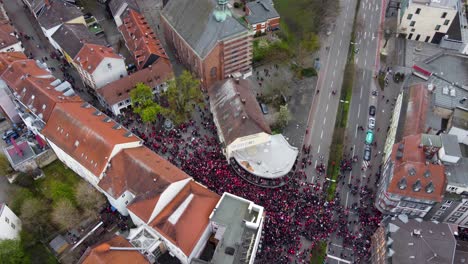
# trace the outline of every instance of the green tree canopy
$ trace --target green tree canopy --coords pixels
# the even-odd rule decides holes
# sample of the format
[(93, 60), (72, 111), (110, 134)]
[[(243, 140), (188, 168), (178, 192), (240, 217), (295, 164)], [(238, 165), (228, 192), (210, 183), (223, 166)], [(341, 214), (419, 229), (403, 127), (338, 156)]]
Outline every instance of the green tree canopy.
[(0, 240), (0, 257), (1, 263), (7, 264), (28, 263), (30, 262), (27, 257), (21, 244), (20, 240)]
[(68, 229), (78, 224), (80, 219), (80, 215), (78, 211), (71, 201), (67, 199), (63, 199), (63, 200), (58, 201), (54, 206), (51, 216), (53, 222), (58, 225), (62, 228)]
[(277, 119), (277, 126), (282, 129), (286, 126), (291, 118), (291, 115), (287, 105), (281, 105), (280, 108), (279, 113)]
[(137, 83), (134, 89), (130, 91), (130, 95), (133, 109), (135, 113), (139, 114), (142, 119), (142, 121), (146, 123), (153, 122), (157, 119), (157, 114), (162, 112), (163, 108), (157, 104), (154, 100), (154, 96), (151, 89), (148, 85), (141, 83)]
[(165, 111), (167, 116), (172, 119), (176, 123), (180, 123), (185, 121), (188, 116), (193, 112), (195, 105), (203, 103), (203, 95), (200, 89), (200, 81), (188, 71), (184, 71), (181, 75), (174, 80), (169, 82), (168, 88), (165, 94), (167, 97), (169, 105), (168, 109)]
[(41, 227), (43, 227), (47, 224), (48, 218), (48, 211), (49, 209), (45, 202), (37, 198), (27, 198), (23, 203), (21, 207), (20, 214), (23, 225), (25, 228), (37, 234)]

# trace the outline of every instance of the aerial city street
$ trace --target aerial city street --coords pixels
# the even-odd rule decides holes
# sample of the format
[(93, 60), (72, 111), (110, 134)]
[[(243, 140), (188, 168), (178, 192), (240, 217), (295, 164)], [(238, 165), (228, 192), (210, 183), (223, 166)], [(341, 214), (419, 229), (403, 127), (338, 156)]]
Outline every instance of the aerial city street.
[(468, 261), (468, 0), (12, 0), (0, 1), (0, 225), (0, 263), (126, 264), (131, 263), (192, 264), (373, 263), (464, 263)]

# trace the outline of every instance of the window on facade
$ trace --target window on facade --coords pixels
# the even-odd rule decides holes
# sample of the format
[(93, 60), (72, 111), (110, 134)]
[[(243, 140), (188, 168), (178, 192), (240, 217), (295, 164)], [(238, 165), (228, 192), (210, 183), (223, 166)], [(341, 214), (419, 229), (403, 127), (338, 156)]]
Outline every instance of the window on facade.
[(400, 206), (402, 207), (406, 207), (408, 203), (406, 202), (400, 202)]
[(442, 206), (441, 205), (440, 210), (445, 210), (449, 207), (445, 206)]
[(468, 211), (468, 207), (463, 206), (461, 207), (456, 211), (463, 212), (467, 212)]
[(455, 217), (459, 217), (463, 215), (464, 214), (460, 212), (456, 212), (452, 215)]
[(216, 78), (217, 74), (217, 68), (216, 67), (212, 67), (210, 71), (210, 75), (212, 78)]
[(453, 223), (456, 222), (457, 218), (453, 217), (450, 217), (447, 222)]
[(124, 103), (120, 102), (119, 101), (118, 106), (122, 106), (123, 104)]
[(440, 17), (442, 18), (446, 18), (447, 14), (447, 12), (443, 12), (442, 16)]
[(449, 25), (450, 21), (451, 20), (445, 20), (444, 23), (444, 25)]
[(8, 223), (9, 223), (9, 220), (6, 216), (5, 218), (5, 222)]
[(453, 201), (447, 200), (446, 202), (445, 200), (445, 205), (450, 205), (454, 202)]
[(415, 13), (418, 14), (420, 14), (421, 10), (420, 8), (417, 8)]
[(410, 20), (412, 19), (413, 15), (414, 14), (408, 14), (407, 19)]
[(126, 197), (125, 196), (125, 192), (123, 195), (122, 193), (122, 198)]
[(125, 203), (127, 206), (128, 202), (128, 201), (126, 201)]
[(427, 208), (427, 206), (423, 205), (419, 205), (418, 209), (419, 208), (421, 210), (426, 210)]
[(436, 31), (440, 30), (441, 25), (440, 27), (440, 25), (436, 25), (435, 29)]
[(410, 24), (411, 27), (414, 27), (416, 22), (415, 21), (411, 21)]
[(11, 227), (14, 229), (17, 227), (12, 223), (11, 222)]
[(416, 204), (414, 203), (409, 203), (408, 207), (409, 206), (411, 208), (416, 208)]
[(437, 221), (438, 219), (438, 217), (434, 216), (432, 218), (431, 216), (431, 221)]
[(108, 69), (112, 69), (112, 67), (111, 63), (109, 63), (107, 64), (108, 68)]
[(434, 214), (437, 216), (439, 216), (443, 214), (443, 211), (438, 211)]

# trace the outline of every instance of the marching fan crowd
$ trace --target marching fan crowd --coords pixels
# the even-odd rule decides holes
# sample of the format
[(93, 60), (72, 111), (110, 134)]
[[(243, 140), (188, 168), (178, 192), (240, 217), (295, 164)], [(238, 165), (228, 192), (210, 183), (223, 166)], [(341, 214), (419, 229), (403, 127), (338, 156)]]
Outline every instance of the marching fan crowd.
[[(273, 189), (260, 187), (252, 184), (239, 177), (228, 163), (222, 152), (217, 136), (212, 116), (207, 107), (203, 108), (197, 107), (198, 114), (194, 119), (169, 130), (153, 124), (144, 125), (139, 116), (128, 111), (117, 118), (120, 122), (145, 141), (145, 145), (179, 167), (196, 180), (220, 195), (224, 192), (229, 192), (250, 200), (264, 207), (266, 211), (265, 225), (262, 234), (262, 238), (256, 258), (256, 263), (309, 263), (313, 248), (330, 237), (335, 235), (343, 239), (343, 246), (348, 248), (348, 252), (328, 252), (346, 259), (353, 259), (353, 263), (366, 263), (369, 257), (370, 249), (370, 237), (377, 227), (380, 221), (380, 213), (372, 207), (373, 197), (372, 190), (366, 186), (361, 187), (358, 179), (347, 186), (339, 184), (339, 188), (349, 188), (353, 190), (358, 190), (361, 198), (359, 206), (355, 205), (350, 209), (344, 208), (340, 203), (339, 194), (331, 202), (327, 198), (327, 191), (321, 191), (325, 187), (316, 182), (311, 183), (304, 181), (307, 177), (304, 169), (310, 166), (311, 162), (305, 162), (304, 166), (282, 187)], [(349, 221), (349, 214), (357, 214), (359, 220)], [(344, 161), (341, 168), (348, 170), (351, 162)], [(164, 118), (159, 116), (156, 124), (163, 124)], [(302, 148), (303, 153), (308, 157), (308, 148)], [(305, 240), (309, 241), (307, 246), (303, 245)], [(358, 195), (357, 191), (351, 195)]]

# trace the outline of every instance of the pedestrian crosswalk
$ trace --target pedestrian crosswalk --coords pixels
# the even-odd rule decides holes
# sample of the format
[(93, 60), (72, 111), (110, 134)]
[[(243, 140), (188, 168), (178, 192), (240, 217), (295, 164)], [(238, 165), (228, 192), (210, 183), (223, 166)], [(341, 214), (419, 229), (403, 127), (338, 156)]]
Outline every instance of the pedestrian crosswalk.
[(367, 170), (367, 169), (370, 164), (370, 162), (368, 161), (363, 161), (362, 166), (362, 170), (365, 170), (363, 171)]

